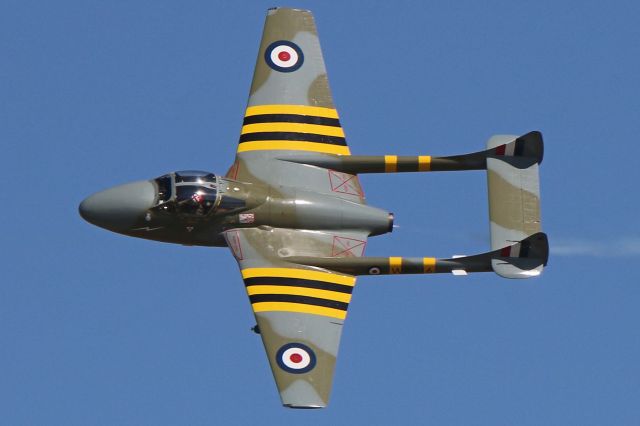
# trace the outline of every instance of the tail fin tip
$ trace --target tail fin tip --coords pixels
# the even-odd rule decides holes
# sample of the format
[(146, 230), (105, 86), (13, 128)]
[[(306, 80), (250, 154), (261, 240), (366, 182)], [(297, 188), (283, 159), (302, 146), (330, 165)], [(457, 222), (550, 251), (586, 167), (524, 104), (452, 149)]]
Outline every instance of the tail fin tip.
[(540, 232), (530, 236), (523, 240), (515, 244), (503, 248), (495, 252), (498, 256), (491, 258), (491, 266), (495, 273), (505, 278), (516, 279), (524, 279), (539, 276), (542, 272), (548, 261), (549, 249), (548, 239), (545, 233)]

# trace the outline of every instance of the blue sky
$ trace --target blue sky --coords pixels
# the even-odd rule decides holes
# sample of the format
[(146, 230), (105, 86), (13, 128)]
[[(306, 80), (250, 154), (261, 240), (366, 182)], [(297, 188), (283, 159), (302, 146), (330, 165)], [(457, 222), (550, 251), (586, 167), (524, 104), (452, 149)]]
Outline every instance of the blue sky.
[[(503, 280), (494, 275), (374, 277), (360, 279), (345, 328), (330, 407), (317, 412), (282, 409), (259, 337), (249, 331), (254, 322), (234, 260), (226, 249), (189, 248), (127, 238), (88, 225), (77, 215), (77, 205), (86, 195), (114, 185), (182, 169), (202, 169), (224, 174), (233, 159), (268, 2), (78, 1), (57, 2), (8, 0), (0, 6), (0, 142), (2, 146), (2, 283), (0, 287), (0, 416), (5, 424), (308, 424), (571, 425), (640, 424), (640, 295), (638, 206), (640, 110), (640, 35), (638, 2), (497, 1), (479, 2), (339, 2), (302, 1), (292, 6), (311, 9), (316, 17), (332, 89), (352, 151), (358, 154), (456, 154), (480, 150), (490, 134), (542, 130), (547, 145), (541, 171), (543, 226), (553, 246), (549, 267), (541, 278), (524, 282)], [(368, 255), (445, 256), (486, 251), (489, 243), (485, 176), (483, 172), (363, 176), (362, 181), (370, 204), (393, 211), (400, 226), (393, 234), (369, 240)]]

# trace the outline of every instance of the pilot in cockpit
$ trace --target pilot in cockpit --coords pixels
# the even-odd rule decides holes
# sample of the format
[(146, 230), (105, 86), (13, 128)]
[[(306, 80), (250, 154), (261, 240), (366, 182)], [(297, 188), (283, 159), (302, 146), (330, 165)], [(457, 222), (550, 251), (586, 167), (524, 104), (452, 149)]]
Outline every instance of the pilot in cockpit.
[[(217, 190), (217, 180), (215, 175), (209, 172), (193, 171), (180, 171), (173, 174), (163, 176), (155, 180), (158, 186), (159, 202), (163, 202), (173, 204), (178, 212), (186, 215), (201, 216), (205, 216), (212, 212), (220, 195)], [(172, 198), (172, 188), (175, 188), (175, 196)], [(168, 204), (164, 209), (171, 208)]]

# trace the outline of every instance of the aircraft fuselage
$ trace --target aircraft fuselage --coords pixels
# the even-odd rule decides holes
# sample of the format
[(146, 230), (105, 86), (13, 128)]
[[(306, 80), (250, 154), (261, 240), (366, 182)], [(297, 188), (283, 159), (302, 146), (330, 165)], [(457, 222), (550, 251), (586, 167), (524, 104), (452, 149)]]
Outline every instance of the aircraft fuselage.
[(279, 228), (338, 231), (345, 230), (364, 230), (370, 235), (379, 235), (392, 231), (393, 215), (380, 209), (329, 195), (283, 186), (276, 188), (271, 186), (241, 182), (207, 173), (207, 172), (173, 172), (156, 179), (125, 184), (96, 193), (84, 200), (80, 206), (80, 213), (85, 220), (100, 227), (129, 236), (176, 244), (206, 246), (227, 246), (222, 233), (229, 229), (261, 226)]

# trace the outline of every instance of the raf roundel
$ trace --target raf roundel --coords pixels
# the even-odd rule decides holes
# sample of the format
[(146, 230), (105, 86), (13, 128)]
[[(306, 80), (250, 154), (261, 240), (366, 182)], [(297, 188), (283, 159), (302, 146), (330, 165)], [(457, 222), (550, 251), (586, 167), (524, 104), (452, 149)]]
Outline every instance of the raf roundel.
[(312, 349), (305, 345), (300, 343), (291, 343), (283, 346), (279, 349), (276, 355), (276, 360), (280, 368), (287, 372), (295, 374), (301, 374), (309, 372), (315, 367), (316, 361), (316, 356)]
[(295, 43), (283, 40), (279, 40), (270, 44), (265, 51), (265, 55), (264, 57), (267, 64), (273, 69), (280, 72), (291, 72), (295, 71), (301, 67), (304, 61), (304, 55), (300, 47)]

